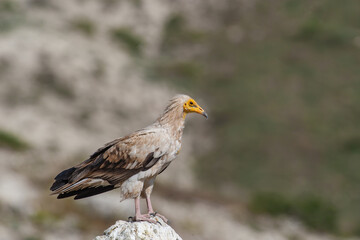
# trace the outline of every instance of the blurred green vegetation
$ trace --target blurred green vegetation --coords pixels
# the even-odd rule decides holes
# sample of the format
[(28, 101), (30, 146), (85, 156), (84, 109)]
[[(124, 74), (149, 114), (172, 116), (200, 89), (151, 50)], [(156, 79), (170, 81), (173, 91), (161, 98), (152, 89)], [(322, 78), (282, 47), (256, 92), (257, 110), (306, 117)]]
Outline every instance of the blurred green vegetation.
[(96, 31), (96, 27), (95, 22), (94, 23), (91, 19), (84, 17), (78, 17), (80, 18), (73, 19), (69, 24), (71, 29), (78, 31), (86, 36), (87, 36), (91, 37), (95, 35)]
[[(152, 63), (148, 73), (152, 79), (170, 81), (198, 98), (202, 96), (209, 109), (209, 128), (217, 142), (211, 152), (199, 157), (195, 170), (203, 184), (217, 192), (225, 185), (230, 184), (251, 196), (259, 191), (281, 193), (281, 197), (261, 199), (263, 205), (266, 200), (274, 208), (266, 211), (275, 213), (289, 211), (317, 229), (329, 229), (337, 220), (341, 233), (356, 233), (360, 219), (360, 129), (359, 125), (360, 117), (359, 105), (360, 101), (360, 26), (360, 1), (352, 0), (344, 2), (333, 0), (309, 1), (291, 0), (257, 1), (244, 13), (242, 2), (227, 0), (229, 6), (219, 10), (212, 9), (204, 16), (212, 27), (200, 28), (180, 12), (170, 16), (164, 29), (161, 57)], [(334, 203), (334, 207), (327, 206), (322, 200), (294, 201), (295, 197), (305, 192)], [(319, 215), (325, 218), (318, 220)]]
[(24, 240), (42, 240), (42, 238), (37, 236), (28, 236), (27, 238), (26, 236)]
[(25, 23), (24, 13), (23, 12), (20, 8), (16, 2), (9, 0), (0, 0), (0, 33), (6, 32), (11, 30), (23, 23)]
[(202, 31), (187, 28), (187, 22), (184, 16), (179, 13), (175, 13), (169, 17), (164, 26), (164, 35), (162, 41), (162, 51), (172, 50), (175, 47), (180, 47), (178, 48), (185, 47), (184, 43), (188, 44), (193, 43), (200, 43), (206, 39), (206, 33)]
[(269, 192), (263, 192), (255, 194), (249, 204), (250, 210), (256, 213), (268, 214), (273, 216), (286, 215), (295, 217), (301, 220), (305, 224), (312, 229), (334, 233), (337, 233), (338, 225), (337, 210), (332, 204), (321, 198), (313, 195), (303, 195), (297, 198), (292, 199), (279, 193)]
[(270, 192), (261, 192), (263, 193), (259, 193), (255, 194), (249, 204), (249, 209), (256, 213), (264, 213), (275, 216), (286, 214), (290, 215), (292, 208), (292, 202), (284, 196), (278, 193)]
[(131, 53), (131, 54), (136, 55), (140, 55), (141, 53), (141, 48), (143, 44), (143, 40), (129, 28), (125, 27), (118, 27), (120, 28), (115, 28), (110, 30), (110, 35), (113, 41), (123, 47)]
[(21, 151), (26, 150), (30, 148), (30, 145), (24, 140), (12, 133), (8, 131), (1, 129), (0, 130), (0, 148), (6, 148), (11, 149), (17, 151)]
[(55, 224), (53, 223), (59, 221), (61, 217), (51, 212), (45, 210), (41, 210), (36, 212), (31, 216), (33, 221), (34, 222), (39, 225), (48, 225)]

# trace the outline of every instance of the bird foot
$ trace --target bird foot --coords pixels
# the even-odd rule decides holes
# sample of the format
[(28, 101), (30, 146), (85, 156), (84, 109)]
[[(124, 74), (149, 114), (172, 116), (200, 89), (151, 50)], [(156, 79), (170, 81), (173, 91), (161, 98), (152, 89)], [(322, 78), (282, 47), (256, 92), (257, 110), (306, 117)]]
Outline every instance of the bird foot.
[(156, 212), (151, 212), (153, 213), (149, 213), (149, 215), (154, 217), (157, 216), (161, 218), (165, 223), (168, 223), (169, 221), (167, 218), (160, 214)]
[(135, 220), (138, 221), (147, 221), (147, 222), (156, 224), (158, 222), (155, 220), (151, 219), (151, 215), (147, 214), (141, 214), (143, 215), (139, 215), (135, 216)]

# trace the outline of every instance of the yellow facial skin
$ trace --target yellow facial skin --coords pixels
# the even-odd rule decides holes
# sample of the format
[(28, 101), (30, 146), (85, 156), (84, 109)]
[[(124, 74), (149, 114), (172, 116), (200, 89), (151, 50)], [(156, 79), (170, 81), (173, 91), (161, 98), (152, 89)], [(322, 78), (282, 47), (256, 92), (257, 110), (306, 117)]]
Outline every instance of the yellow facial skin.
[(183, 106), (184, 110), (184, 117), (183, 115), (184, 119), (187, 113), (192, 113), (192, 112), (200, 114), (207, 118), (208, 118), (208, 116), (204, 110), (198, 105), (194, 99), (190, 99), (186, 102), (185, 102)]

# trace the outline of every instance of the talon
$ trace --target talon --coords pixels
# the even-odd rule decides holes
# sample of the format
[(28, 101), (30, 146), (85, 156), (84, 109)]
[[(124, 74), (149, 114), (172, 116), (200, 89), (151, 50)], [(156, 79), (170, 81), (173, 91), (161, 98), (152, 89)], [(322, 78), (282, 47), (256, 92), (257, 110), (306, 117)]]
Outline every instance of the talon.
[(149, 213), (149, 215), (155, 217), (156, 216), (160, 218), (166, 223), (167, 223), (168, 225), (169, 221), (167, 218), (160, 214), (156, 212), (151, 212), (153, 213)]
[(129, 216), (128, 218), (128, 222), (133, 222), (134, 220), (132, 216)]
[(158, 222), (152, 219), (150, 219), (150, 216), (146, 214), (144, 215), (139, 215), (135, 217), (136, 221), (147, 221), (147, 222), (156, 224)]

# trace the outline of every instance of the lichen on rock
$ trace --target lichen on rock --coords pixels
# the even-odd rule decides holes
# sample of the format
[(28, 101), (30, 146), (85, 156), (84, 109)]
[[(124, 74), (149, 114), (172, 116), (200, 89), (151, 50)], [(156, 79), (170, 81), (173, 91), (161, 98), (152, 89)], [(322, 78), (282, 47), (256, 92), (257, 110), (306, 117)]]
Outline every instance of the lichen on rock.
[(182, 240), (182, 238), (167, 224), (159, 217), (156, 216), (152, 218), (159, 223), (155, 224), (147, 222), (131, 222), (120, 220), (103, 232), (105, 234), (101, 236), (97, 236), (94, 240), (145, 240), (149, 239), (154, 240)]

